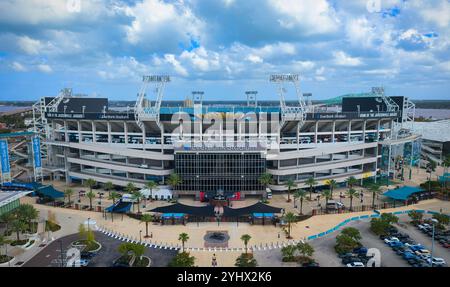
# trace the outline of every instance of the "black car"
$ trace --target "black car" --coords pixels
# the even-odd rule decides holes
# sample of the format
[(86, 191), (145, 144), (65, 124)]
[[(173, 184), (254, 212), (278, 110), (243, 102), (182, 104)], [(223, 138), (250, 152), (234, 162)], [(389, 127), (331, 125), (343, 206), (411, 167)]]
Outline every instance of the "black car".
[(344, 258), (343, 257), (342, 262), (344, 265), (354, 262), (359, 262), (360, 260), (360, 258), (356, 257), (346, 257), (348, 258)]

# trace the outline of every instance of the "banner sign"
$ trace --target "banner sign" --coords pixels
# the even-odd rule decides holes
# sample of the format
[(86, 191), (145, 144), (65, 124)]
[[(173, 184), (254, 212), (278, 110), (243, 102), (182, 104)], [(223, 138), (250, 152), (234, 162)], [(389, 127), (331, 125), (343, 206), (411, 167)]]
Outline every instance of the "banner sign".
[(0, 140), (0, 159), (2, 175), (2, 183), (10, 183), (11, 181), (11, 177), (10, 166), (8, 148), (8, 144), (6, 140)]
[(40, 138), (38, 137), (34, 137), (32, 138), (32, 142), (34, 161), (34, 168), (40, 168), (42, 167), (40, 151)]

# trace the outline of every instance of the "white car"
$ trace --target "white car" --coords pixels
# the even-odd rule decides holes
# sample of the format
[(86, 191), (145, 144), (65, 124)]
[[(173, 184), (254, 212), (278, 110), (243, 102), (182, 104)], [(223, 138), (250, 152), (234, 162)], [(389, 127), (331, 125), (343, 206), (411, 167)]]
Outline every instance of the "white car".
[(89, 263), (90, 262), (84, 259), (77, 259), (76, 261), (75, 259), (74, 266), (77, 267), (87, 267)]
[(420, 230), (432, 228), (432, 226), (428, 225), (430, 224), (424, 223), (419, 225), (418, 226), (418, 227)]
[(426, 249), (420, 249), (422, 250), (418, 250), (414, 252), (415, 254), (419, 256), (424, 255), (430, 256), (430, 251)]
[(351, 262), (353, 263), (349, 263), (348, 262), (347, 267), (365, 267), (363, 263), (361, 262)]
[(395, 237), (391, 237), (389, 238), (385, 238), (384, 241), (387, 245), (388, 244), (394, 242), (399, 242), (401, 241), (397, 238)]
[[(445, 266), (446, 264), (445, 260), (443, 258), (439, 258), (433, 257), (432, 262), (433, 265), (440, 266)], [(429, 264), (431, 260), (431, 258), (428, 258), (427, 261)]]

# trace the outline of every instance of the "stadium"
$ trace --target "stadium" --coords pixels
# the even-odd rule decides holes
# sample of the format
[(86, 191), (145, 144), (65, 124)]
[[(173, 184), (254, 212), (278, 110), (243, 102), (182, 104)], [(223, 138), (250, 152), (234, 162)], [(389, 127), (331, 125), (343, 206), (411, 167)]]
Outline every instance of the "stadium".
[[(198, 200), (215, 197), (239, 199), (266, 196), (271, 192), (279, 192), (287, 190), (286, 182), (292, 179), (299, 188), (307, 187), (306, 179), (313, 178), (322, 186), (331, 178), (342, 184), (350, 175), (362, 181), (369, 180), (376, 181), (400, 176), (396, 168), (396, 157), (401, 156), (405, 165), (418, 165), (420, 158), (420, 136), (405, 127), (414, 120), (414, 104), (405, 97), (390, 97), (385, 95), (383, 88), (374, 88), (367, 94), (345, 96), (320, 104), (311, 104), (310, 95), (300, 93), (298, 74), (270, 75), (270, 81), (275, 85), (279, 100), (275, 102), (258, 102), (256, 90), (245, 92), (248, 101), (237, 103), (210, 103), (204, 99), (204, 93), (200, 91), (192, 92), (192, 98), (179, 105), (163, 100), (164, 90), (171, 80), (169, 76), (145, 76), (134, 107), (118, 109), (110, 107), (107, 98), (95, 98), (75, 96), (70, 89), (64, 89), (57, 97), (44, 97), (33, 106), (33, 129), (41, 138), (42, 174), (35, 175), (36, 179), (45, 176), (70, 183), (84, 181), (91, 178), (100, 183), (112, 182), (115, 186), (125, 186), (130, 182), (141, 188), (152, 179), (172, 197), (190, 196)], [(260, 180), (263, 174), (271, 174), (272, 180), (268, 185)], [(155, 98), (147, 97), (146, 91), (149, 86), (155, 87)], [(169, 178), (174, 173), (181, 179), (177, 184), (171, 184)], [(291, 91), (295, 101), (284, 100)]]

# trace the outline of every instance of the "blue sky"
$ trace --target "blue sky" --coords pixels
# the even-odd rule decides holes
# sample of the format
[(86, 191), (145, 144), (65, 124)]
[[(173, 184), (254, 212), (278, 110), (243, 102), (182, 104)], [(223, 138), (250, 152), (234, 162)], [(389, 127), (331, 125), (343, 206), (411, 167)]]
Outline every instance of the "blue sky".
[[(76, 93), (107, 97), (116, 100), (134, 100), (138, 91), (142, 74), (170, 74), (173, 80), (166, 88), (165, 99), (183, 99), (194, 90), (204, 90), (206, 100), (243, 99), (245, 90), (257, 90), (259, 99), (277, 99), (275, 87), (268, 82), (269, 75), (275, 73), (299, 73), (302, 92), (313, 92), (313, 99), (324, 99), (347, 93), (368, 91), (372, 86), (384, 86), (388, 94), (409, 96), (414, 99), (450, 99), (450, 2), (446, 0), (421, 1), (415, 0), (203, 0), (183, 0), (173, 1), (151, 0), (129, 1), (118, 0), (1, 0), (0, 8), (0, 100), (35, 100), (42, 96), (56, 95), (63, 87), (72, 87)], [(290, 89), (288, 99), (296, 99)]]

